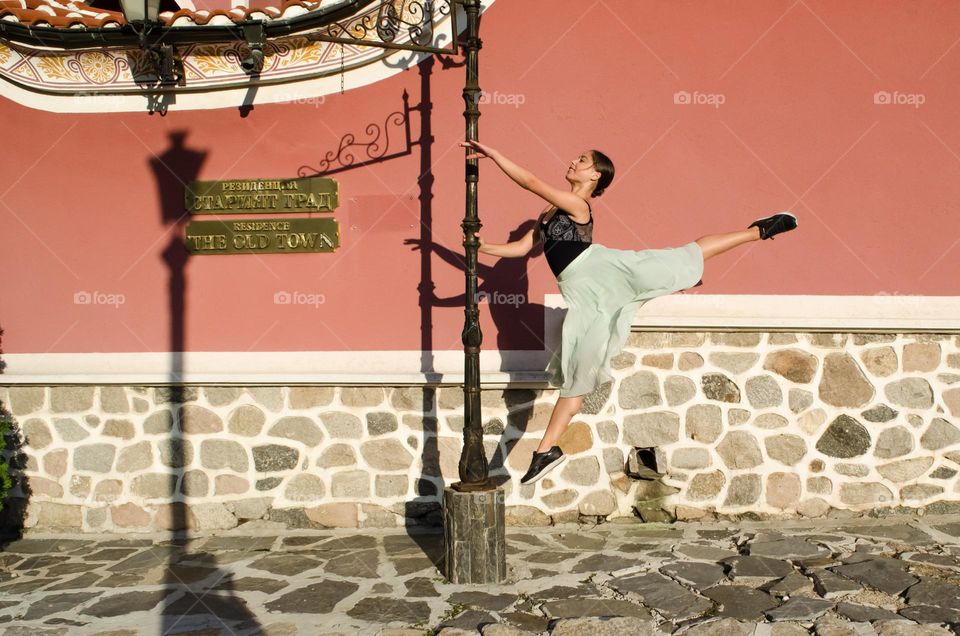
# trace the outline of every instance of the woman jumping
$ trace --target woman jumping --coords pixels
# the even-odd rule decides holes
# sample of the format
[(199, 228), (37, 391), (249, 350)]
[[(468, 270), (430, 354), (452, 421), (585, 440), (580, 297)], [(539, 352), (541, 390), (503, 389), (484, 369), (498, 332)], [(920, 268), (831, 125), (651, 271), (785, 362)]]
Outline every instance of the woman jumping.
[(521, 484), (535, 483), (566, 459), (557, 442), (582, 404), (584, 397), (612, 378), (610, 371), (611, 359), (620, 353), (626, 341), (634, 315), (648, 300), (700, 285), (705, 260), (745, 243), (767, 238), (798, 227), (795, 215), (785, 211), (754, 221), (745, 231), (706, 235), (680, 247), (634, 251), (613, 249), (592, 242), (593, 218), (589, 199), (600, 196), (614, 179), (614, 165), (608, 157), (595, 149), (584, 152), (569, 165), (564, 178), (571, 188), (567, 191), (551, 186), (490, 147), (472, 140), (459, 145), (476, 151), (466, 159), (489, 158), (517, 184), (544, 199), (549, 205), (540, 215), (534, 227), (519, 240), (505, 244), (489, 244), (480, 239), (479, 252), (500, 257), (523, 257), (539, 241), (568, 308), (563, 324), (561, 344), (548, 365), (550, 385), (559, 387), (559, 396), (547, 427)]

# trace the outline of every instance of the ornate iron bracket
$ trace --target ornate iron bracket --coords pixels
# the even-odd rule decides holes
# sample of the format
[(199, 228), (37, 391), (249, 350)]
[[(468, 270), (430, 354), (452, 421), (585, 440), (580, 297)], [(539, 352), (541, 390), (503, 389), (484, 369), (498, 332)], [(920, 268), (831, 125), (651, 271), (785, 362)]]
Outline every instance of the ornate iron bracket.
[(359, 44), (372, 44), (369, 36), (374, 32), (384, 45), (398, 46), (395, 41), (403, 27), (407, 28), (410, 41), (423, 50), (428, 49), (432, 52), (456, 52), (456, 11), (452, 12), (452, 38), (453, 50), (449, 51), (428, 46), (433, 39), (434, 10), (441, 16), (451, 14), (451, 4), (456, 0), (403, 0), (398, 11), (397, 3), (391, 0), (381, 0), (378, 6), (351, 17), (348, 21), (333, 21), (324, 31), (329, 41), (348, 42)]

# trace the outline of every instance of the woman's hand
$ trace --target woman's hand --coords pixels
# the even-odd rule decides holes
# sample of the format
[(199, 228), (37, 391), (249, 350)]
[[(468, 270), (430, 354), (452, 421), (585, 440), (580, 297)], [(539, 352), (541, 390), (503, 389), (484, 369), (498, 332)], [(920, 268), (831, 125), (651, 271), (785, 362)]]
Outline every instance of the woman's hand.
[(490, 157), (497, 152), (491, 147), (479, 143), (478, 141), (468, 140), (468, 141), (459, 143), (460, 147), (471, 148), (477, 151), (477, 152), (470, 154), (465, 157), (467, 159), (478, 159)]

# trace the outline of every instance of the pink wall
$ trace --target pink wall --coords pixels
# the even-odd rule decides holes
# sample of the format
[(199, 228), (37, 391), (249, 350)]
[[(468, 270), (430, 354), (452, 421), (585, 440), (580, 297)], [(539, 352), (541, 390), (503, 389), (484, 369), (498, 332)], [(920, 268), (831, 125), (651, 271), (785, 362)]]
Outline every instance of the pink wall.
[[(547, 0), (499, 1), (482, 17), (481, 86), (499, 102), (482, 104), (481, 139), (546, 179), (563, 186), (564, 163), (594, 145), (614, 158), (619, 177), (596, 205), (595, 240), (612, 247), (637, 249), (683, 244), (705, 233), (744, 228), (756, 217), (790, 207), (800, 219), (799, 231), (709, 260), (700, 294), (878, 294), (957, 295), (960, 266), (960, 84), (959, 7), (954, 1), (800, 1), (662, 2), (619, 0), (572, 4)], [(0, 98), (6, 166), (0, 189), (0, 317), (6, 353), (170, 351), (171, 335), (164, 251), (175, 228), (165, 216), (183, 211), (162, 202), (151, 159), (168, 151), (174, 131), (186, 131), (185, 148), (205, 154), (195, 179), (293, 177), (301, 165), (314, 165), (348, 133), (357, 134), (401, 107), (404, 89), (414, 105), (421, 99), (421, 76), (414, 68), (377, 84), (329, 97), (321, 104), (258, 105), (245, 119), (235, 109), (147, 114), (74, 115), (39, 112)], [(334, 254), (192, 257), (186, 265), (183, 349), (202, 351), (421, 349), (421, 318), (429, 317), (433, 349), (459, 349), (463, 314), (457, 303), (420, 310), (421, 255), (402, 241), (420, 236), (419, 146), (407, 156), (335, 175), (341, 184), (341, 247)], [(432, 231), (435, 242), (459, 251), (464, 197), (462, 153), (462, 68), (432, 71)], [(528, 294), (532, 309), (497, 308), (500, 332), (483, 306), (484, 348), (540, 348), (539, 303), (557, 288), (542, 255), (526, 262), (530, 289), (524, 288), (523, 260), (501, 265), (491, 288)], [(540, 200), (512, 185), (490, 162), (481, 164), (480, 210), (485, 241), (497, 242), (543, 207)], [(430, 275), (438, 297), (462, 294), (463, 274), (434, 254)], [(274, 305), (277, 290), (323, 294), (320, 307)], [(120, 307), (74, 304), (78, 290), (125, 295)], [(875, 104), (877, 90), (923, 104)], [(722, 105), (674, 103), (678, 90)], [(176, 200), (181, 187), (162, 169), (167, 196)], [(173, 164), (181, 179), (189, 173), (186, 160)], [(420, 115), (412, 113), (413, 138), (420, 136)]]

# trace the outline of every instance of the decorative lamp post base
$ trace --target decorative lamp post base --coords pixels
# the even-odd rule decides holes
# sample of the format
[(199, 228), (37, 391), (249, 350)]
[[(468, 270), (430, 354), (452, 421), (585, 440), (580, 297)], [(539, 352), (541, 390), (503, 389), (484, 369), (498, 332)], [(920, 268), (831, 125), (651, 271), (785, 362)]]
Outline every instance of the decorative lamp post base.
[(505, 528), (505, 495), (502, 488), (480, 491), (461, 492), (447, 486), (444, 490), (443, 512), (445, 547), (444, 565), (446, 578), (452, 583), (462, 584), (503, 583), (506, 577)]

